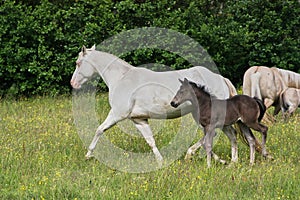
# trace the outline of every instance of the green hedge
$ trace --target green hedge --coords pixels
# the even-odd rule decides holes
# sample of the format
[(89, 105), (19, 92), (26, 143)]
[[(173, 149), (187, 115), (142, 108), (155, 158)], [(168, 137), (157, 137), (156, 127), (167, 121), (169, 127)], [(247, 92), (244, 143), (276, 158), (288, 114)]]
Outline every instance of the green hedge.
[[(2, 48), (0, 48), (0, 96), (11, 95), (40, 95), (44, 94), (53, 95), (70, 92), (69, 81), (75, 66), (75, 60), (82, 44), (89, 46), (100, 43), (104, 40), (125, 30), (141, 27), (161, 27), (171, 29), (187, 35), (199, 42), (208, 52), (212, 57), (222, 74), (232, 80), (235, 85), (241, 84), (243, 74), (248, 67), (254, 65), (260, 65), (275, 66), (299, 72), (300, 54), (299, 50), (300, 44), (300, 17), (300, 5), (297, 0), (291, 1), (282, 0), (274, 1), (249, 0), (235, 1), (228, 1), (220, 0), (216, 1), (198, 0), (176, 1), (127, 0), (123, 1), (99, 0), (83, 1), (79, 0), (53, 1), (26, 0), (20, 1), (4, 0), (0, 5), (0, 36)], [(158, 49), (138, 50), (122, 57), (134, 65), (139, 65), (154, 61), (171, 66), (174, 69), (189, 67), (189, 63), (175, 55)]]

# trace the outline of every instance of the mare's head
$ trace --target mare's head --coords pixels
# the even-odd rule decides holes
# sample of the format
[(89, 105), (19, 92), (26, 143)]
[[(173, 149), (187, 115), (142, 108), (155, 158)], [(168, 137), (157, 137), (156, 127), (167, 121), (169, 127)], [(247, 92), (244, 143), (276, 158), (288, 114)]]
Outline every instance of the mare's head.
[(95, 45), (94, 45), (90, 48), (89, 49), (84, 46), (82, 47), (81, 52), (80, 52), (76, 61), (76, 68), (74, 72), (73, 73), (72, 78), (70, 82), (73, 88), (77, 89), (81, 87), (91, 76), (93, 76), (96, 71), (90, 62), (86, 61), (88, 58), (91, 52), (95, 51)]
[(171, 102), (170, 101), (171, 106), (176, 108), (180, 105), (186, 101), (190, 101), (192, 100), (192, 96), (195, 95), (192, 86), (188, 80), (188, 79), (185, 78), (183, 81), (179, 79), (179, 80), (181, 83), (181, 85), (179, 89), (174, 97)]

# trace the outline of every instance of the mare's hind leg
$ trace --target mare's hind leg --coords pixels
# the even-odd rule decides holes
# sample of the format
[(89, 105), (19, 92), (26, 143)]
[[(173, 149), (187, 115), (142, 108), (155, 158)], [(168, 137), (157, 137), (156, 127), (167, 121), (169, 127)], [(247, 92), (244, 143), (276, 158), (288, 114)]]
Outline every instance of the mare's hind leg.
[(146, 141), (152, 149), (153, 152), (159, 164), (162, 164), (163, 158), (160, 153), (157, 147), (156, 146), (152, 131), (151, 130), (150, 125), (149, 127), (148, 120), (146, 119), (133, 119), (133, 121), (138, 130), (139, 130), (145, 139)]
[(223, 129), (223, 131), (229, 139), (231, 143), (231, 157), (232, 155), (231, 161), (235, 163), (238, 162), (238, 155), (237, 138), (237, 134), (235, 130), (232, 126), (225, 126)]
[(94, 137), (92, 141), (89, 146), (88, 151), (85, 157), (88, 159), (92, 157), (92, 153), (95, 148), (98, 141), (100, 137), (104, 132), (105, 131), (116, 124), (118, 122), (124, 119), (119, 117), (115, 116), (112, 110), (110, 110), (110, 111), (104, 122), (98, 127)]

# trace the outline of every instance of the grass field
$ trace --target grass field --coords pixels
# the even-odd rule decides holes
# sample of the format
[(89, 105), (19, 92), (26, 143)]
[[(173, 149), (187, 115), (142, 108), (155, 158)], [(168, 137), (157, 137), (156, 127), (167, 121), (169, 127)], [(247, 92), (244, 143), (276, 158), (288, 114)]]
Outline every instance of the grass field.
[[(72, 97), (37, 97), (37, 98), (18, 100), (19, 101), (0, 99), (0, 199), (299, 199), (300, 195), (300, 123), (300, 115), (296, 114), (287, 124), (282, 121), (281, 116), (277, 116), (277, 122), (269, 125), (269, 131), (267, 146), (274, 159), (273, 161), (264, 160), (260, 155), (256, 155), (256, 163), (254, 167), (249, 166), (249, 149), (239, 139), (239, 163), (230, 167), (213, 162), (213, 167), (207, 170), (206, 159), (196, 154), (190, 162), (183, 161), (184, 155), (165, 168), (147, 173), (127, 173), (112, 169), (95, 159), (85, 160), (86, 149), (77, 132), (72, 113)], [(116, 127), (107, 132), (106, 135), (119, 146), (134, 151), (151, 152), (145, 141), (140, 138), (126, 134), (122, 134), (120, 128)], [(230, 145), (223, 133), (214, 147), (214, 151), (220, 156), (228, 161), (230, 160)], [(159, 148), (172, 137), (172, 126), (176, 126), (176, 121), (169, 120), (160, 134), (154, 134)], [(104, 119), (109, 110), (106, 94), (100, 94), (97, 98), (99, 121)], [(203, 134), (198, 131), (199, 137)], [(260, 134), (256, 134), (260, 139)]]

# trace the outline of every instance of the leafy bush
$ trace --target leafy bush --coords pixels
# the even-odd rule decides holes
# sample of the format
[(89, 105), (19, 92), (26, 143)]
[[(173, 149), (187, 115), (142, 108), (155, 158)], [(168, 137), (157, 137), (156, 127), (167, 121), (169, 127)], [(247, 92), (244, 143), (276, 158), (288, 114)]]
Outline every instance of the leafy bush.
[[(0, 76), (2, 84), (0, 86), (0, 96), (7, 95), (25, 95), (48, 94), (52, 95), (70, 92), (69, 81), (75, 66), (75, 60), (82, 44), (89, 46), (100, 43), (104, 40), (125, 30), (141, 27), (161, 27), (171, 29), (187, 35), (199, 42), (208, 52), (212, 57), (222, 74), (230, 79), (237, 85), (241, 84), (243, 74), (250, 65), (261, 65), (274, 66), (299, 72), (300, 54), (299, 49), (300, 5), (297, 0), (291, 1), (280, 0), (274, 1), (245, 0), (241, 1), (208, 1), (202, 0), (174, 1), (126, 0), (122, 1), (102, 0), (85, 1), (81, 0), (40, 0), (20, 1), (5, 0), (0, 5), (0, 36), (2, 47), (0, 51)], [(185, 68), (191, 66), (185, 60), (174, 54), (156, 49), (141, 49), (121, 57), (135, 65), (141, 65), (151, 61), (170, 66), (174, 69)], [(120, 43), (118, 48), (123, 48)], [(102, 89), (106, 90), (102, 83)]]

